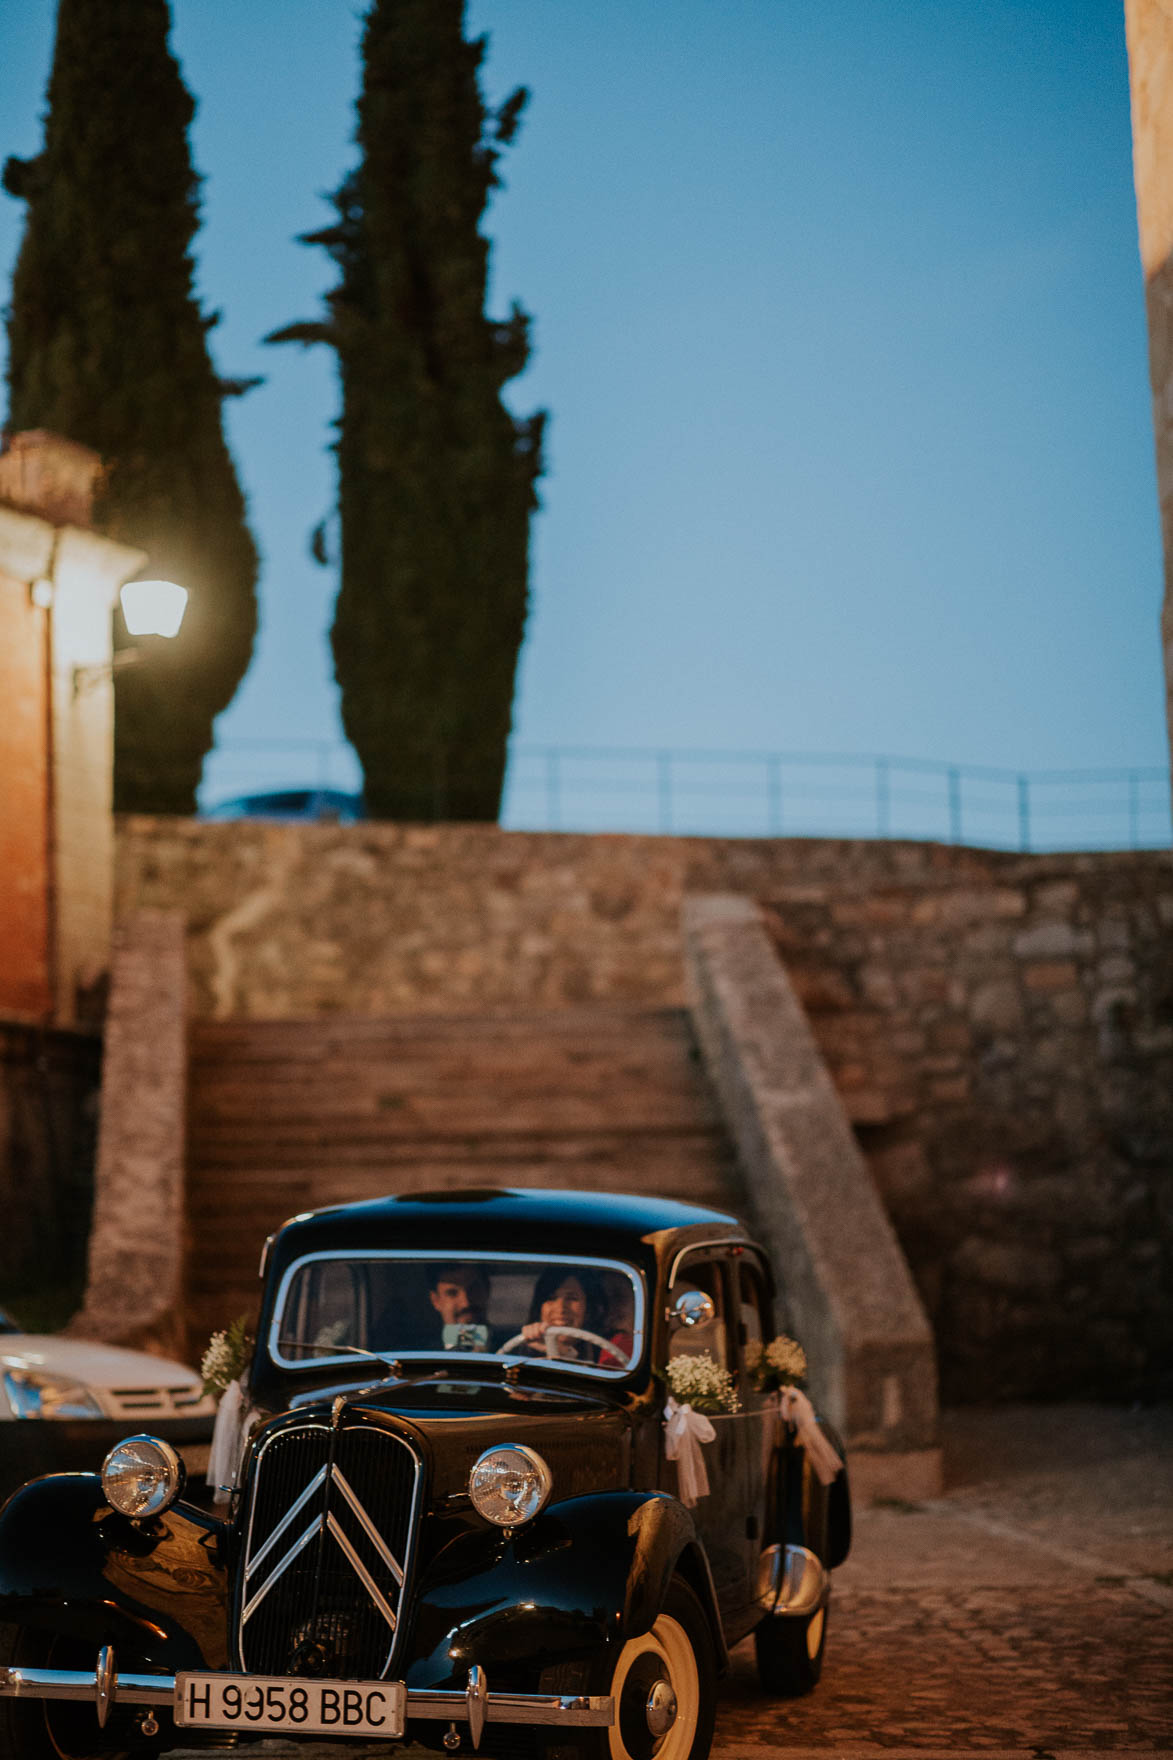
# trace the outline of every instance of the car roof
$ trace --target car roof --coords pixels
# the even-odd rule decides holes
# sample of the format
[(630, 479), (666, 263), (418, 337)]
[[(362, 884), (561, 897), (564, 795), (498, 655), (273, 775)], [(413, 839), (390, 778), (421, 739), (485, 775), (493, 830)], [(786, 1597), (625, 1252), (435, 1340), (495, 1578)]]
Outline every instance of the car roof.
[(650, 1237), (706, 1236), (719, 1239), (748, 1240), (741, 1221), (729, 1213), (666, 1198), (621, 1193), (499, 1187), (482, 1187), (394, 1195), (305, 1213), (288, 1221), (274, 1243), (283, 1264), (306, 1253), (337, 1249), (414, 1247), (464, 1253), (495, 1249), (538, 1253), (574, 1251), (604, 1256), (628, 1256)]
[(286, 788), (239, 796), (217, 802), (203, 810), (201, 816), (208, 820), (266, 817), (298, 819), (326, 819), (340, 817), (351, 820), (365, 818), (362, 795), (333, 788), (291, 786)]

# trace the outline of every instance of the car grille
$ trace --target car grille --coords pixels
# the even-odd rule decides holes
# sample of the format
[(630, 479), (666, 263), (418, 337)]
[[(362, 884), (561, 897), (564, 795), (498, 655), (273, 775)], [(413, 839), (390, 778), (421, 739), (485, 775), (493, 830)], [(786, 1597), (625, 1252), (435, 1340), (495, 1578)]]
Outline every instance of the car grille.
[(246, 1672), (365, 1679), (382, 1677), (391, 1665), (404, 1581), (410, 1562), (421, 1461), (402, 1436), (356, 1424), (334, 1430), (315, 1424), (280, 1432), (262, 1444), (254, 1468), (247, 1533), (239, 1638), (241, 1663)]
[(131, 1419), (147, 1416), (161, 1417), (190, 1415), (204, 1404), (202, 1389), (198, 1383), (182, 1387), (160, 1388), (110, 1389), (109, 1397), (117, 1417)]

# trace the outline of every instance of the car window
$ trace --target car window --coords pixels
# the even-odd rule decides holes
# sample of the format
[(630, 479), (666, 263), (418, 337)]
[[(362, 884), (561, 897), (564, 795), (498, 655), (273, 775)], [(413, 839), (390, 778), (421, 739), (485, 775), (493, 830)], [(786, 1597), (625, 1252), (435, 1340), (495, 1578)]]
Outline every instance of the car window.
[(713, 1318), (690, 1327), (676, 1326), (672, 1332), (669, 1348), (669, 1358), (685, 1355), (700, 1355), (707, 1352), (720, 1367), (728, 1367), (728, 1349), (723, 1276), (721, 1262), (698, 1257), (685, 1259), (673, 1282), (672, 1295), (674, 1300), (683, 1290), (697, 1289), (710, 1296), (714, 1307)]
[(247, 810), (256, 813), (285, 813), (302, 814), (309, 810), (313, 797), (310, 790), (275, 791), (267, 794), (245, 797), (244, 803)]
[(350, 1343), (359, 1344), (369, 1336), (369, 1283), (361, 1268), (343, 1260), (325, 1259), (316, 1264), (312, 1273), (295, 1281), (282, 1330), (296, 1339), (309, 1355), (321, 1358), (330, 1345)]
[(615, 1262), (556, 1255), (414, 1253), (390, 1250), (364, 1254), (314, 1253), (293, 1264), (281, 1280), (269, 1342), (270, 1356), (283, 1368), (326, 1364), (369, 1352), (386, 1359), (449, 1352), (465, 1357), (489, 1354), (546, 1360), (594, 1374), (624, 1375), (641, 1356), (644, 1306), (642, 1278), (634, 1268)]
[(756, 1355), (773, 1331), (766, 1292), (760, 1272), (752, 1262), (743, 1260), (738, 1264), (737, 1273), (739, 1312), (739, 1334), (743, 1355)]

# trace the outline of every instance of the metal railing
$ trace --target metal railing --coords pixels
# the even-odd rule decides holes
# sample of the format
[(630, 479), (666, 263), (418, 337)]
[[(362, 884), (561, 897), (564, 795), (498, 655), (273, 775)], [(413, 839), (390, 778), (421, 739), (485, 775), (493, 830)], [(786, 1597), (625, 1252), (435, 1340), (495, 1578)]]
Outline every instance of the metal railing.
[[(1169, 773), (1162, 765), (1104, 769), (1024, 771), (891, 756), (746, 750), (532, 745), (511, 746), (500, 823), (511, 829), (745, 836), (822, 836), (925, 840), (1022, 850), (1168, 847), (1173, 840)], [(232, 796), (300, 785), (360, 790), (362, 777), (352, 749), (343, 741), (275, 739), (227, 741), (208, 756), (202, 793), (205, 807)]]

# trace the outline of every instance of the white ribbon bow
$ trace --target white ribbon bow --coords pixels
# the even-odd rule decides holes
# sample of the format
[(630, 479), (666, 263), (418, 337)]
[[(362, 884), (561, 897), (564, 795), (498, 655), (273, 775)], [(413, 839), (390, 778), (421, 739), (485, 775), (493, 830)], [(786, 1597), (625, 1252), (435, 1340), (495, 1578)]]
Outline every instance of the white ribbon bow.
[(842, 1468), (843, 1463), (819, 1426), (811, 1402), (805, 1393), (792, 1385), (779, 1390), (779, 1408), (783, 1420), (795, 1426), (798, 1441), (804, 1448), (811, 1465), (823, 1485), (830, 1485)]
[(235, 1488), (243, 1445), (259, 1414), (246, 1408), (244, 1391), (240, 1380), (234, 1379), (228, 1385), (218, 1404), (205, 1480), (213, 1490), (213, 1502), (218, 1505), (228, 1503)]
[(677, 1461), (680, 1500), (687, 1507), (694, 1507), (698, 1498), (709, 1494), (710, 1486), (699, 1443), (711, 1441), (716, 1433), (708, 1418), (692, 1408), (690, 1404), (679, 1405), (671, 1395), (666, 1402), (664, 1414), (665, 1450), (668, 1459)]

